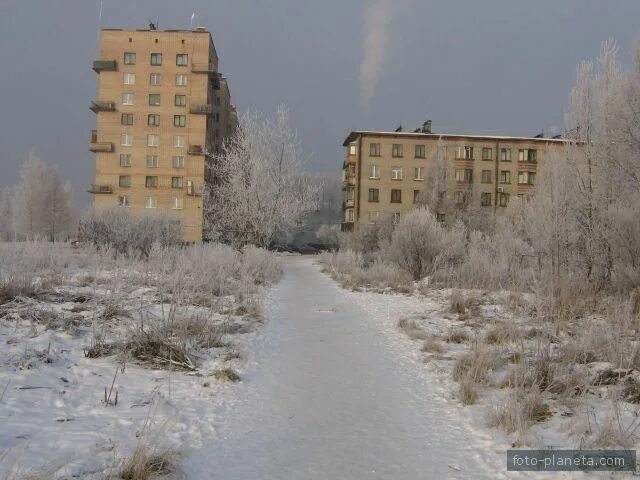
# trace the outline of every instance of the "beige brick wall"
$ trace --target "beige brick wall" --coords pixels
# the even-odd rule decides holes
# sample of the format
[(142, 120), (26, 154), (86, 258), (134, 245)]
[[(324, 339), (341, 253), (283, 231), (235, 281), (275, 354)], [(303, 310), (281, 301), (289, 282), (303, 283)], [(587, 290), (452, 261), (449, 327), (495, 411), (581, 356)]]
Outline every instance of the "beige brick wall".
[[(188, 145), (196, 145), (213, 148), (217, 142), (213, 137), (217, 107), (216, 99), (217, 91), (213, 89), (210, 75), (192, 72), (192, 65), (213, 63), (217, 70), (218, 59), (209, 32), (174, 31), (136, 31), (102, 30), (99, 60), (116, 60), (118, 71), (101, 71), (98, 76), (98, 91), (95, 100), (115, 102), (116, 112), (98, 112), (97, 117), (98, 142), (112, 142), (115, 148), (113, 153), (97, 153), (95, 184), (111, 186), (114, 194), (95, 194), (95, 205), (116, 204), (121, 195), (128, 195), (132, 212), (145, 211), (145, 197), (157, 198), (157, 208), (178, 216), (184, 224), (184, 240), (200, 242), (202, 238), (202, 197), (187, 196), (187, 182), (192, 181), (197, 190), (204, 185), (205, 161), (204, 156), (187, 154)], [(191, 104), (213, 104), (214, 115), (190, 114)], [(129, 127), (120, 123), (122, 113), (133, 113), (135, 123)], [(158, 176), (158, 188), (148, 188), (145, 185), (145, 176)], [(124, 52), (135, 52), (136, 65), (124, 65)], [(119, 188), (120, 175), (131, 175), (131, 188)], [(121, 146), (121, 136), (124, 132), (133, 135), (133, 146)], [(130, 154), (132, 158), (131, 167), (120, 167), (120, 154)], [(160, 144), (156, 147), (147, 146), (148, 134), (160, 135)], [(176, 66), (176, 54), (188, 54), (188, 66)], [(148, 114), (160, 114), (160, 126), (148, 126)], [(174, 127), (174, 115), (186, 115), (186, 127)], [(122, 93), (134, 93), (134, 105), (123, 105)], [(149, 94), (160, 94), (161, 106), (149, 106)], [(173, 168), (172, 161), (173, 156), (184, 156), (184, 168)], [(162, 53), (162, 66), (151, 65), (151, 53)], [(185, 148), (174, 148), (174, 135), (185, 136)], [(135, 73), (135, 85), (124, 85), (124, 73)], [(162, 74), (161, 85), (150, 85), (151, 73)], [(187, 75), (187, 86), (176, 86), (176, 74)], [(186, 95), (186, 106), (175, 106), (175, 94)], [(183, 177), (183, 188), (171, 188), (172, 177)], [(183, 198), (183, 210), (172, 210), (173, 198)], [(150, 154), (158, 157), (158, 167), (147, 167), (147, 158)]]
[[(356, 153), (350, 156), (348, 146), (346, 163), (355, 166), (356, 174), (353, 210), (353, 217), (356, 222), (374, 222), (376, 214), (379, 218), (396, 213), (404, 214), (415, 208), (413, 191), (422, 191), (429, 175), (433, 173), (433, 169), (439, 155), (445, 155), (447, 176), (446, 187), (446, 203), (450, 208), (441, 212), (450, 216), (454, 210), (455, 191), (473, 192), (472, 202), (480, 203), (481, 193), (491, 193), (491, 205), (481, 207), (489, 211), (499, 213), (505, 209), (500, 206), (498, 187), (512, 199), (519, 195), (528, 195), (534, 188), (526, 185), (518, 185), (518, 172), (523, 171), (537, 172), (543, 169), (545, 160), (551, 151), (564, 148), (564, 143), (542, 139), (484, 138), (457, 136), (374, 134), (362, 134), (355, 137)], [(472, 169), (473, 179), (471, 184), (456, 182), (455, 169)], [(535, 149), (537, 153), (537, 163), (519, 161), (519, 150)], [(456, 147), (472, 147), (474, 158), (469, 160), (456, 158)], [(401, 203), (391, 203), (391, 189), (401, 190)], [(511, 183), (500, 183), (500, 174), (503, 170), (511, 172)], [(500, 161), (501, 148), (511, 150), (511, 161)], [(391, 179), (393, 167), (402, 167), (402, 180)], [(378, 189), (378, 202), (369, 202), (369, 189)], [(371, 156), (371, 144), (380, 144), (380, 156)], [(402, 157), (393, 157), (393, 145), (402, 145)], [(423, 145), (425, 152), (424, 158), (416, 158), (416, 145)], [(371, 178), (372, 165), (379, 166), (380, 178)], [(483, 183), (482, 170), (488, 170), (491, 183)], [(422, 180), (415, 179), (415, 170), (419, 167), (423, 168)], [(483, 148), (491, 150), (489, 160), (483, 160)], [(351, 204), (346, 203), (345, 223), (351, 218), (348, 209)], [(345, 190), (345, 202), (348, 198), (348, 190)]]

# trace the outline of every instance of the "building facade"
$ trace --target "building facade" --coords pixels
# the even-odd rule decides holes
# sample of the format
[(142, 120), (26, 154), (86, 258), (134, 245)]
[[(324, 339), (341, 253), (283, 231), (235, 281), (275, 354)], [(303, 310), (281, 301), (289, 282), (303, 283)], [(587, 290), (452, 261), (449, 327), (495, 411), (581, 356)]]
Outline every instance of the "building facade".
[(223, 140), (234, 133), (231, 99), (227, 82), (218, 71), (218, 56), (210, 33), (206, 29), (158, 31), (153, 26), (148, 30), (102, 29), (99, 59), (92, 64), (98, 76), (98, 95), (89, 108), (97, 114), (97, 128), (91, 132), (90, 150), (95, 153), (96, 168), (95, 181), (88, 189), (94, 196), (94, 206), (118, 205), (135, 213), (162, 210), (182, 221), (184, 242), (198, 242), (202, 240), (204, 206), (202, 194), (205, 181), (206, 153), (219, 153)]
[(538, 173), (554, 155), (562, 155), (566, 144), (562, 138), (521, 137), (431, 134), (431, 122), (427, 122), (416, 132), (392, 132), (352, 131), (343, 144), (347, 150), (346, 159), (343, 164), (343, 230), (352, 230), (356, 224), (377, 223), (390, 217), (395, 221), (421, 203), (429, 203), (440, 221), (452, 222), (461, 211), (501, 213), (512, 199), (526, 199), (535, 186)]

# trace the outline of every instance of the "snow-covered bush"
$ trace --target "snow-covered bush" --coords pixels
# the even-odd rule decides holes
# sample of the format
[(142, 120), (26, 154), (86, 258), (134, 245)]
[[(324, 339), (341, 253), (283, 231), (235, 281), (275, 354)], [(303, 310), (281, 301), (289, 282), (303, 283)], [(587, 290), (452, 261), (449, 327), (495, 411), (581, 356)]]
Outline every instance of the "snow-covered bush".
[(418, 280), (431, 273), (440, 265), (450, 265), (458, 261), (463, 253), (459, 248), (464, 242), (464, 231), (459, 228), (448, 229), (435, 219), (435, 215), (425, 207), (417, 209), (402, 217), (392, 235), (390, 244), (387, 250), (387, 256), (412, 276), (414, 280)]
[(146, 213), (137, 215), (131, 214), (126, 208), (111, 208), (93, 209), (86, 213), (81, 219), (79, 231), (79, 236), (82, 241), (88, 242), (100, 248), (109, 247), (121, 254), (136, 252), (143, 255), (148, 255), (152, 247), (156, 243), (163, 245), (172, 245), (180, 243), (182, 238), (182, 229), (181, 222), (176, 218), (167, 214), (159, 213)]

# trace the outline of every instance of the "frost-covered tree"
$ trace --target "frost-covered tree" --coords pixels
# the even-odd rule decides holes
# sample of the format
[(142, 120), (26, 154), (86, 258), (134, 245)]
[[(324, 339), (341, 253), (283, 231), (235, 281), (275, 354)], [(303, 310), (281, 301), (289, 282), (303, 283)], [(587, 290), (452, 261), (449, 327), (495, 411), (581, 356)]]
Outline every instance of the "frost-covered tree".
[(277, 236), (286, 235), (300, 227), (308, 214), (317, 208), (319, 187), (309, 175), (305, 174), (302, 150), (297, 134), (290, 126), (288, 110), (280, 106), (273, 118), (266, 118), (254, 112), (245, 113), (241, 118), (235, 135), (224, 143), (221, 153), (208, 156), (208, 186), (205, 190), (205, 226), (207, 237), (237, 245), (253, 244), (264, 247), (270, 245)]
[(49, 239), (50, 241), (67, 238), (74, 228), (74, 208), (73, 193), (69, 184), (62, 186), (57, 167), (47, 165), (32, 152), (22, 167), (20, 176), (22, 181), (15, 187), (13, 202), (13, 225), (16, 232), (30, 239), (37, 238)]

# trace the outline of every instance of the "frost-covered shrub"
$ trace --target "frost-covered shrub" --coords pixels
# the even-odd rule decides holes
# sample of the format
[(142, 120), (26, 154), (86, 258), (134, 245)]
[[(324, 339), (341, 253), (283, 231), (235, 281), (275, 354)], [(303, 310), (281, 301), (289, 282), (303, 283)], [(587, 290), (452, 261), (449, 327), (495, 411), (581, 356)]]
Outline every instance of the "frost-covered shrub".
[(374, 257), (380, 249), (385, 247), (390, 242), (392, 234), (394, 230), (394, 225), (390, 218), (386, 218), (382, 221), (375, 224), (358, 224), (353, 232), (347, 232), (339, 234), (339, 245), (341, 250), (351, 250), (364, 255), (367, 262), (372, 261)]
[(487, 235), (476, 231), (470, 232), (466, 253), (462, 262), (455, 270), (456, 285), (468, 288), (492, 288), (497, 289), (510, 288), (519, 290), (531, 284), (533, 275), (532, 270), (535, 261), (531, 247), (521, 240), (510, 226), (503, 226), (499, 227), (493, 235)]
[(282, 269), (280, 264), (272, 253), (264, 249), (251, 246), (246, 246), (242, 253), (242, 273), (257, 284), (266, 284), (275, 281), (282, 273)]
[(226, 245), (212, 243), (178, 248), (174, 247), (163, 247), (156, 245), (151, 249), (146, 263), (147, 273), (164, 291), (181, 298), (198, 299), (198, 303), (210, 303), (212, 297), (230, 295), (245, 297), (257, 291), (257, 286), (275, 282), (281, 274), (281, 268), (276, 256), (265, 250), (247, 246), (242, 253)]
[(182, 240), (182, 229), (181, 222), (175, 217), (162, 213), (147, 213), (135, 215), (123, 208), (105, 208), (92, 210), (85, 214), (81, 220), (79, 230), (79, 236), (81, 240), (88, 242), (100, 248), (109, 247), (119, 254), (136, 252), (143, 255), (148, 255), (154, 244), (167, 245), (179, 244)]
[(400, 291), (409, 291), (412, 283), (411, 276), (396, 264), (377, 258), (368, 267), (355, 271), (359, 276), (359, 283), (373, 286), (379, 288), (391, 288)]
[(419, 208), (402, 217), (391, 237), (391, 241), (386, 255), (412, 276), (414, 280), (419, 280), (441, 265), (445, 266), (457, 261), (463, 252), (461, 248), (464, 244), (464, 229), (457, 227), (448, 229), (436, 220), (435, 215), (426, 208)]

